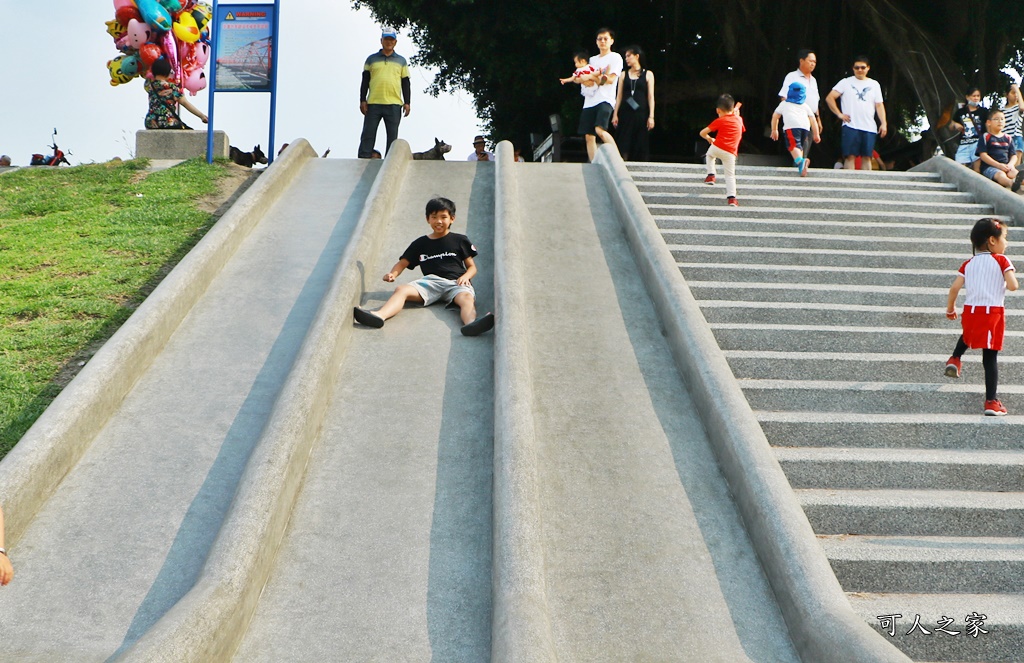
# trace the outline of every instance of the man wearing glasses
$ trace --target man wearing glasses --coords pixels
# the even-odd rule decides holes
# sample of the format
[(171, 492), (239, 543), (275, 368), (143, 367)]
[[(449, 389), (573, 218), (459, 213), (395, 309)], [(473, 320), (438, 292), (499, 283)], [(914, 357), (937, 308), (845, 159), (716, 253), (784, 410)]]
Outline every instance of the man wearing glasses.
[[(871, 159), (876, 137), (885, 137), (887, 130), (886, 117), (881, 88), (878, 82), (866, 76), (870, 68), (868, 57), (859, 56), (853, 62), (853, 75), (842, 80), (834, 86), (826, 99), (827, 104), (833, 113), (843, 121), (841, 141), (845, 169), (854, 169), (857, 157), (861, 157), (861, 169), (871, 170)], [(880, 122), (876, 127), (875, 117), (876, 113)], [(837, 100), (841, 100), (841, 111), (837, 104)]]

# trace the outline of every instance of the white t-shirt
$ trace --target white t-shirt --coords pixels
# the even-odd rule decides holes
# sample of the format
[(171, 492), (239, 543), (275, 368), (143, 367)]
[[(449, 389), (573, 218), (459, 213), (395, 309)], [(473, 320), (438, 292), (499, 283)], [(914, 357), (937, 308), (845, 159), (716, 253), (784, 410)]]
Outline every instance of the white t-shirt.
[(799, 129), (810, 130), (810, 123), (814, 115), (813, 109), (806, 102), (803, 104), (797, 104), (790, 102), (782, 101), (774, 111), (782, 116), (783, 125), (785, 129)]
[[(467, 161), (479, 161), (478, 155), (475, 150), (467, 157)], [(488, 156), (488, 161), (495, 161), (495, 157), (493, 153), (485, 150), (485, 152)]]
[(784, 100), (788, 95), (789, 86), (794, 82), (799, 82), (805, 85), (806, 91), (806, 98), (805, 102), (813, 109), (815, 113), (819, 113), (820, 100), (820, 96), (816, 79), (812, 76), (808, 79), (798, 69), (789, 73), (785, 78), (782, 87), (777, 95)]
[(859, 80), (854, 76), (850, 76), (837, 83), (832, 90), (840, 92), (840, 107), (842, 112), (851, 118), (850, 122), (844, 122), (844, 126), (863, 131), (877, 133), (877, 125), (875, 119), (876, 111), (875, 104), (884, 102), (880, 85), (875, 79), (867, 78)]
[[(618, 79), (607, 81), (604, 85), (596, 86), (596, 91), (591, 97), (584, 92), (584, 108), (592, 107), (602, 103), (608, 103), (615, 107)], [(590, 58), (589, 63), (596, 68), (603, 70), (607, 68), (607, 73), (620, 76), (623, 69), (623, 59), (618, 53), (611, 51), (606, 56), (597, 55)]]

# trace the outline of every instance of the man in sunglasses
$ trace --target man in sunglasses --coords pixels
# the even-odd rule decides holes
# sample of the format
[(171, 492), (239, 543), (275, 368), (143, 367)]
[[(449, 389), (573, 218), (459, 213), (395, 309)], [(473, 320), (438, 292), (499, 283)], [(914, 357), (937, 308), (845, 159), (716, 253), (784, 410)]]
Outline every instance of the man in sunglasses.
[[(870, 66), (867, 56), (858, 56), (853, 62), (853, 76), (845, 78), (836, 84), (826, 98), (826, 102), (833, 113), (843, 121), (841, 140), (845, 169), (855, 169), (857, 157), (861, 157), (861, 169), (871, 170), (871, 159), (876, 137), (885, 137), (887, 130), (886, 116), (881, 88), (878, 82), (867, 76)], [(875, 119), (876, 113), (880, 122), (876, 125)], [(841, 110), (837, 103), (837, 99), (841, 104)]]

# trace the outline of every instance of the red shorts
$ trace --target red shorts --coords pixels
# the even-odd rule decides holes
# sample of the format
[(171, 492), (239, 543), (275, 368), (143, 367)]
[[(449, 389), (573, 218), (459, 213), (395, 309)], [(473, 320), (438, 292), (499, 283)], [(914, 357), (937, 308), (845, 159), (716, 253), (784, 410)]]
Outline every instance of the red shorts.
[(1004, 307), (965, 306), (961, 317), (964, 341), (970, 349), (989, 349), (998, 351), (1002, 349), (1005, 328)]

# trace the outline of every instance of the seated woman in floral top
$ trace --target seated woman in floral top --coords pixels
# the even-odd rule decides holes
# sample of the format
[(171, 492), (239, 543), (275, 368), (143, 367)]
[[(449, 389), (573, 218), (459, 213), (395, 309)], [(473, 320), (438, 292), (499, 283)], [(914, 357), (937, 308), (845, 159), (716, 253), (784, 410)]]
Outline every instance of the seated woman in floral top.
[(205, 123), (209, 122), (207, 116), (192, 105), (188, 100), (183, 97), (180, 86), (169, 78), (171, 74), (170, 64), (166, 58), (161, 58), (152, 63), (151, 69), (154, 78), (145, 82), (145, 88), (149, 96), (149, 108), (145, 120), (145, 129), (181, 129), (188, 128), (181, 120), (177, 113), (176, 107), (178, 103)]

